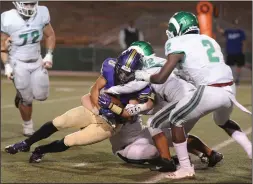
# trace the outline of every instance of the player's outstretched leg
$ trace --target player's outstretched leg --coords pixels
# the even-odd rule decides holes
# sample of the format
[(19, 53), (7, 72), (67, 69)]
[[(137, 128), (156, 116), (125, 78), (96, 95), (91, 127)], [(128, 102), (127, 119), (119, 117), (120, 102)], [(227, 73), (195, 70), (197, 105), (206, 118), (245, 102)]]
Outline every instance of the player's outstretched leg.
[(63, 140), (57, 140), (46, 145), (41, 145), (43, 146), (36, 147), (31, 156), (29, 160), (30, 163), (37, 163), (41, 162), (42, 157), (47, 153), (52, 153), (61, 152), (65, 151), (71, 147), (65, 145), (64, 140), (65, 138), (61, 139)]
[(57, 131), (58, 131), (56, 127), (53, 125), (52, 121), (50, 121), (41, 126), (41, 128), (36, 131), (33, 135), (25, 140), (6, 147), (5, 146), (5, 151), (8, 153), (12, 154), (16, 154), (18, 152), (27, 152), (30, 150), (30, 146), (35, 143), (50, 136)]
[(192, 135), (188, 135), (187, 146), (188, 152), (192, 153), (196, 155), (200, 158), (202, 162), (207, 163), (208, 163), (208, 167), (213, 167), (223, 159), (224, 157), (222, 154), (210, 148), (201, 140), (196, 136)]
[(245, 133), (241, 130), (240, 126), (234, 121), (233, 120), (229, 120), (223, 125), (219, 125), (219, 127), (220, 127), (230, 136), (239, 144), (241, 145), (247, 154), (250, 159), (252, 159), (252, 144)]

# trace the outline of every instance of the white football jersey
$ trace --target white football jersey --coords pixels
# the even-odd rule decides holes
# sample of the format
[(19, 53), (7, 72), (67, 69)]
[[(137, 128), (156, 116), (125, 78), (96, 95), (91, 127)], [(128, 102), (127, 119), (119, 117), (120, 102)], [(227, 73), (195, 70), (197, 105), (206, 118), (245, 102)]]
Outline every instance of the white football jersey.
[[(155, 91), (156, 95), (158, 95), (164, 100), (167, 102), (175, 102), (180, 100), (186, 95), (189, 93), (193, 92), (196, 88), (193, 85), (178, 77), (173, 73), (168, 77), (168, 78), (165, 83), (161, 84), (151, 84), (152, 89)], [(157, 68), (151, 68), (146, 71), (149, 72), (147, 73), (154, 74), (159, 72), (161, 68), (159, 67)]]
[(233, 77), (231, 69), (228, 65), (225, 64), (223, 55), (220, 47), (218, 43), (213, 39), (205, 35), (193, 34), (186, 35), (175, 37), (167, 41), (165, 45), (165, 55), (167, 56), (174, 53), (185, 53), (185, 59), (179, 63), (177, 67), (187, 76), (193, 81), (195, 86), (212, 84), (219, 83), (224, 83), (228, 82), (233, 81)]
[(140, 116), (134, 121), (136, 122), (128, 122), (121, 127), (120, 131), (110, 138), (110, 141), (112, 146), (112, 150), (114, 154), (118, 151), (122, 149), (126, 146), (127, 146), (136, 140), (140, 134), (143, 128), (141, 124), (142, 123), (141, 116)]
[(40, 46), (40, 42), (43, 37), (43, 30), (44, 26), (50, 22), (50, 17), (49, 12), (47, 7), (43, 6), (38, 6), (36, 15), (26, 20), (23, 19), (16, 9), (11, 9), (13, 10), (6, 11), (1, 14), (1, 31), (9, 35), (11, 39), (11, 49), (9, 53), (9, 57), (10, 61), (17, 59), (21, 61), (25, 62), (29, 60), (37, 60), (40, 56), (41, 50)]

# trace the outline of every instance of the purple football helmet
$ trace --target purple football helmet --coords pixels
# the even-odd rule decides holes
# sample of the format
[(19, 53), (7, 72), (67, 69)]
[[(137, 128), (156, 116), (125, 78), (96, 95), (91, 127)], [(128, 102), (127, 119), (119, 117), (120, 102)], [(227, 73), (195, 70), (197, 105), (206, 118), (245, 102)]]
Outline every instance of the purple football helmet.
[(117, 59), (117, 62), (115, 68), (115, 79), (116, 85), (122, 85), (127, 83), (135, 79), (134, 71), (141, 69), (143, 65), (141, 53), (140, 55), (135, 49), (131, 49), (123, 52), (121, 54)]

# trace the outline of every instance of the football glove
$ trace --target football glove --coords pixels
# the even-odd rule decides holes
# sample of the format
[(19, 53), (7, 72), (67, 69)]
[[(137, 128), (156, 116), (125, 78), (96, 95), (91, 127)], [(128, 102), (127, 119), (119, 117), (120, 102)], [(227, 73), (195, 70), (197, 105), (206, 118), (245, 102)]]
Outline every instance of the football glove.
[(48, 52), (43, 59), (43, 65), (46, 69), (51, 68), (52, 68), (53, 60), (53, 58), (52, 51), (48, 51)]
[(9, 63), (5, 64), (5, 75), (6, 75), (8, 79), (12, 80), (14, 78), (13, 75), (13, 69)]
[(147, 72), (142, 70), (136, 70), (135, 75), (135, 79), (141, 81), (145, 81), (150, 82), (150, 76), (152, 75)]
[(109, 108), (109, 107), (111, 103), (111, 97), (109, 95), (105, 94), (100, 94), (102, 95), (99, 95), (98, 99), (98, 103), (101, 107), (105, 108)]
[(127, 107), (126, 105), (125, 109), (128, 113), (130, 116), (134, 116), (140, 113), (141, 112), (141, 108), (140, 108), (139, 104), (134, 105), (136, 104), (127, 104)]
[(115, 116), (113, 112), (111, 110), (103, 108), (100, 108), (99, 113), (99, 115), (102, 115), (106, 117), (107, 118), (114, 118)]

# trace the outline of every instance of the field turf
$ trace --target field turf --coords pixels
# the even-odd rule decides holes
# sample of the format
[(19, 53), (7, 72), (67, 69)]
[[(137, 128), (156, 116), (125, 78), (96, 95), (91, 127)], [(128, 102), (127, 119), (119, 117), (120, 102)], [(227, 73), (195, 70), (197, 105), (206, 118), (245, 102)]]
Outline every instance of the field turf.
[[(191, 132), (198, 136), (210, 146), (215, 148), (224, 154), (225, 157), (222, 163), (213, 168), (208, 168), (198, 160), (194, 161), (196, 172), (196, 179), (192, 180), (170, 181), (164, 178), (162, 174), (140, 166), (128, 165), (112, 154), (111, 150), (111, 146), (108, 140), (104, 141), (100, 143), (84, 147), (74, 147), (62, 153), (46, 155), (41, 163), (37, 164), (28, 164), (30, 153), (19, 153), (15, 155), (10, 155), (4, 152), (5, 146), (22, 140), (25, 138), (22, 134), (22, 122), (18, 111), (14, 106), (14, 102), (15, 90), (11, 82), (2, 78), (1, 85), (1, 182), (4, 183), (101, 183), (134, 183), (138, 182), (153, 183), (157, 182), (170, 183), (250, 183), (252, 182), (251, 171), (252, 164), (243, 149), (236, 143), (231, 141), (227, 135), (218, 127), (214, 124), (210, 115), (201, 119)], [(50, 97), (46, 102), (34, 102), (33, 120), (35, 124), (35, 129), (38, 129), (41, 125), (57, 116), (74, 107), (80, 105), (80, 99), (82, 95), (87, 93), (95, 78), (75, 77), (51, 77)], [(243, 113), (236, 106), (231, 117), (238, 122), (251, 140), (251, 116)], [(243, 84), (237, 88), (237, 100), (251, 111), (251, 84)], [(33, 145), (31, 151), (38, 145), (48, 143), (54, 140), (59, 140), (74, 130), (65, 130), (67, 131), (57, 132), (49, 138)], [(142, 118), (146, 120), (147, 116)]]

